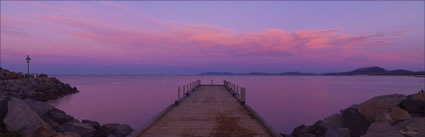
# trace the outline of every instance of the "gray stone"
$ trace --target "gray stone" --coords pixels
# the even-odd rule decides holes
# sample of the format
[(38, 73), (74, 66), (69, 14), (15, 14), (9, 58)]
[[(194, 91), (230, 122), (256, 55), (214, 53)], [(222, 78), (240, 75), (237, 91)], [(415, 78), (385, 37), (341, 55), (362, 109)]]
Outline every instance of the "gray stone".
[(24, 100), (31, 108), (32, 109), (36, 112), (37, 112), (39, 116), (42, 116), (48, 112), (49, 111), (56, 107), (54, 107), (47, 103), (42, 102), (33, 100), (34, 99), (24, 99)]
[(76, 133), (80, 135), (82, 137), (91, 137), (95, 135), (96, 131), (94, 128), (87, 124), (81, 123), (72, 122), (68, 122), (64, 124), (63, 123), (63, 128), (67, 131)]
[(400, 133), (406, 136), (413, 137), (425, 137), (425, 118), (423, 117), (414, 117), (410, 119), (396, 124), (396, 125), (392, 126), (398, 131), (400, 131)]
[(365, 135), (361, 136), (362, 137), (403, 137), (405, 136), (401, 135), (400, 131), (395, 129), (396, 128), (391, 127), (391, 125), (389, 123), (385, 122), (375, 122), (371, 124), (367, 131)]
[(375, 120), (378, 115), (380, 115), (388, 113), (391, 117), (392, 120), (397, 121), (403, 121), (410, 118), (411, 117), (408, 112), (404, 110), (399, 107), (400, 102), (401, 102), (406, 99), (406, 95), (396, 94), (390, 94), (392, 95), (387, 95), (375, 97), (365, 102), (360, 104), (357, 109), (358, 109), (358, 113), (359, 112), (371, 121)]
[(110, 124), (106, 124), (101, 127), (104, 128), (111, 132), (114, 135), (118, 137), (125, 137), (130, 134), (130, 133), (134, 131), (133, 130), (129, 125), (125, 124), (118, 124), (114, 123)]
[(32, 109), (23, 101), (19, 99), (13, 98), (11, 98), (8, 103), (8, 112), (6, 116), (3, 120), (3, 122), (8, 130), (11, 131), (16, 131), (22, 128), (24, 128), (23, 133), (24, 137), (49, 137), (55, 134), (54, 130), (50, 128), (48, 124), (43, 121), (38, 115), (36, 112), (32, 111)]

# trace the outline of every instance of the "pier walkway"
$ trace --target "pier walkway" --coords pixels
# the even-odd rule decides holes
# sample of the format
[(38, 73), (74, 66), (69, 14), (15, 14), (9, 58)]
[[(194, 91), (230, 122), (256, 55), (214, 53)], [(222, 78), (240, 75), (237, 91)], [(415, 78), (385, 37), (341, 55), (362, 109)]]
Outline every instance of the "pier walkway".
[(181, 95), (179, 87), (177, 101), (155, 117), (150, 121), (130, 135), (133, 137), (266, 137), (277, 136), (272, 130), (250, 107), (245, 104), (245, 89), (226, 81), (224, 85), (201, 85), (199, 80), (190, 84), (183, 86), (183, 91)]

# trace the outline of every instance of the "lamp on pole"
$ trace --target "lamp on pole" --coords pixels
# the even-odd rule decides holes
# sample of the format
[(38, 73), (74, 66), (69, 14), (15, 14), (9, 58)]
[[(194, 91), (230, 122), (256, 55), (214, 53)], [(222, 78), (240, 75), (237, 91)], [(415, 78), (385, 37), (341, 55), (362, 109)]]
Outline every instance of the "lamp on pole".
[(27, 74), (29, 77), (29, 64), (31, 59), (28, 54), (26, 58), (27, 66)]

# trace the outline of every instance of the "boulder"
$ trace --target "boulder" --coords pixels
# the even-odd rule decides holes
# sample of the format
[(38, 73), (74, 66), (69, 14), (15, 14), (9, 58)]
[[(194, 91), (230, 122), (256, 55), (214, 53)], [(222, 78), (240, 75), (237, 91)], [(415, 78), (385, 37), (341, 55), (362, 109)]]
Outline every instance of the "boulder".
[(50, 119), (46, 117), (42, 117), (42, 118), (51, 128), (52, 126), (52, 130), (53, 129), (57, 132), (63, 132), (65, 131), (63, 127), (57, 123)]
[(0, 96), (0, 133), (6, 132), (5, 126), (2, 121), (3, 121), (3, 120), (7, 114), (8, 110), (8, 101), (11, 99), (7, 97)]
[(297, 127), (296, 127), (291, 134), (291, 136), (297, 137), (301, 136), (305, 134), (310, 134), (309, 131), (310, 133), (310, 128), (309, 126), (301, 125)]
[(79, 134), (71, 132), (63, 132), (65, 133), (61, 133), (55, 136), (56, 137), (81, 137)]
[(82, 120), (82, 123), (88, 124), (89, 125), (97, 130), (100, 129), (100, 124), (98, 122), (89, 120)]
[(54, 107), (47, 103), (39, 102), (41, 101), (36, 101), (32, 99), (24, 99), (24, 100), (31, 108), (33, 110), (38, 113), (39, 116), (43, 116), (45, 114), (50, 110), (54, 109), (56, 107)]
[(54, 108), (50, 110), (45, 113), (44, 116), (58, 123), (59, 124), (63, 124), (67, 122), (73, 121), (75, 119), (72, 116), (68, 115), (64, 112), (61, 110)]
[(32, 109), (23, 101), (19, 99), (13, 98), (11, 98), (8, 102), (8, 112), (6, 116), (4, 117), (3, 122), (8, 130), (11, 131), (17, 131), (23, 128), (23, 136), (26, 137), (49, 137), (54, 135), (55, 134), (54, 130), (50, 128), (48, 124), (43, 121), (38, 115), (36, 112), (32, 111)]
[(374, 121), (377, 122), (386, 122), (390, 124), (392, 124), (396, 122), (392, 120), (391, 116), (387, 113), (384, 114), (381, 114), (376, 117)]
[(342, 128), (343, 126), (343, 120), (340, 114), (334, 114), (328, 117), (323, 120), (322, 121), (320, 124), (322, 126), (329, 128)]
[(378, 115), (380, 115), (388, 113), (391, 117), (392, 120), (399, 122), (399, 121), (403, 121), (410, 118), (411, 117), (408, 112), (404, 110), (399, 107), (400, 102), (401, 102), (406, 99), (406, 96), (399, 94), (393, 94), (389, 95), (379, 96), (371, 99), (363, 103), (358, 106), (358, 112), (359, 112), (363, 115), (369, 120), (371, 121), (375, 120)]
[(399, 123), (393, 126), (397, 131), (399, 131), (402, 135), (410, 137), (425, 137), (425, 118), (423, 117), (414, 117), (410, 119)]
[(343, 119), (343, 123), (344, 127), (349, 129), (350, 131), (350, 135), (353, 137), (359, 137), (365, 133), (371, 123), (367, 118), (357, 111), (357, 109), (353, 107), (351, 107), (341, 111), (341, 115)]
[(280, 133), (281, 137), (293, 137), (293, 136), (282, 133)]
[(134, 131), (133, 130), (129, 125), (125, 124), (118, 124), (114, 123), (110, 124), (106, 124), (101, 127), (107, 130), (111, 132), (109, 133), (111, 133), (117, 137), (125, 137), (130, 134), (130, 133)]
[(404, 137), (400, 132), (400, 131), (392, 127), (389, 123), (385, 122), (375, 122), (371, 124), (367, 131), (365, 135), (361, 136), (362, 137)]
[(87, 124), (74, 122), (68, 122), (64, 124), (63, 123), (63, 128), (67, 131), (76, 133), (82, 137), (91, 137), (95, 135), (96, 131), (94, 128)]
[(326, 132), (323, 137), (351, 137), (350, 134), (350, 133), (349, 129), (345, 128), (328, 128)]
[(413, 94), (408, 96), (406, 100), (405, 100), (400, 103), (401, 108), (405, 109), (406, 110), (410, 113), (415, 114), (413, 115), (425, 116), (425, 93), (423, 92), (418, 92), (420, 93)]

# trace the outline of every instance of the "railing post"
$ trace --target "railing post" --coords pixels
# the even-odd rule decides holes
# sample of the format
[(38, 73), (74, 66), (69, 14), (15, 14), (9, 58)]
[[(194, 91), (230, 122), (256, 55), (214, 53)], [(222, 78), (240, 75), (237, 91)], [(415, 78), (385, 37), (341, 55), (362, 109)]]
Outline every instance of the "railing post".
[(185, 95), (186, 89), (186, 85), (183, 85), (183, 95)]
[(245, 88), (241, 88), (241, 100), (242, 104), (245, 104), (246, 100), (246, 92)]
[(236, 85), (236, 94), (240, 95), (239, 94), (239, 87), (240, 86)]
[(180, 94), (180, 87), (178, 87), (178, 99), (177, 97), (178, 101), (181, 97)]

